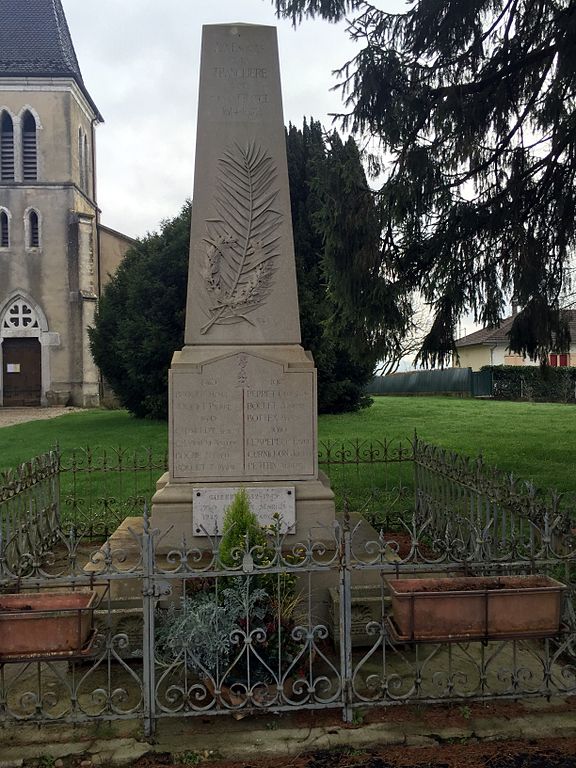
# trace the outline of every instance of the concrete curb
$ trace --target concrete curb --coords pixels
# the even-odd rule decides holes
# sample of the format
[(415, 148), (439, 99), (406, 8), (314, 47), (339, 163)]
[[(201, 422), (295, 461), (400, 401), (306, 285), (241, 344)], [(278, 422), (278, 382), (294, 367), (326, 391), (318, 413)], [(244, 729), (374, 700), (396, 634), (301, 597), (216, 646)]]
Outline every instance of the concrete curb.
[(93, 765), (107, 765), (116, 766), (129, 765), (152, 750), (151, 745), (133, 738), (118, 738), (116, 739), (99, 739), (89, 742), (70, 739), (65, 742), (39, 742), (32, 744), (20, 744), (7, 747), (0, 747), (0, 768), (19, 768), (23, 762), (48, 757), (54, 759), (84, 756), (89, 757)]
[(12, 742), (0, 746), (0, 768), (20, 768), (23, 762), (44, 757), (59, 758), (86, 756), (95, 765), (123, 766), (132, 764), (145, 754), (186, 752), (238, 760), (259, 756), (290, 757), (313, 751), (343, 747), (365, 749), (378, 745), (403, 745), (413, 747), (472, 741), (484, 741), (572, 737), (576, 735), (576, 717), (573, 711), (531, 712), (510, 719), (473, 717), (463, 726), (432, 727), (423, 722), (411, 721), (387, 724), (383, 722), (367, 724), (355, 728), (337, 725), (304, 728), (293, 725), (271, 729), (259, 720), (232, 721), (222, 718), (209, 724), (182, 719), (161, 721), (153, 744), (135, 737), (83, 738), (80, 729), (58, 729), (58, 741), (50, 739), (55, 735), (46, 729), (36, 731), (36, 738), (16, 744), (13, 732), (7, 740)]
[[(473, 718), (463, 727), (432, 728), (423, 723), (396, 723), (389, 725), (382, 723), (367, 724), (356, 728), (334, 726), (309, 728), (303, 736), (302, 729), (290, 728), (280, 728), (272, 731), (258, 729), (233, 732), (224, 728), (196, 734), (180, 732), (177, 739), (179, 750), (200, 753), (212, 752), (226, 759), (236, 758), (240, 759), (265, 755), (292, 756), (316, 750), (341, 747), (364, 748), (380, 745), (430, 746), (449, 742), (508, 740), (526, 738), (570, 737), (576, 735), (576, 719), (573, 712), (565, 712), (527, 715), (511, 720), (499, 718)], [(156, 752), (171, 752), (176, 734), (160, 734), (152, 749)]]

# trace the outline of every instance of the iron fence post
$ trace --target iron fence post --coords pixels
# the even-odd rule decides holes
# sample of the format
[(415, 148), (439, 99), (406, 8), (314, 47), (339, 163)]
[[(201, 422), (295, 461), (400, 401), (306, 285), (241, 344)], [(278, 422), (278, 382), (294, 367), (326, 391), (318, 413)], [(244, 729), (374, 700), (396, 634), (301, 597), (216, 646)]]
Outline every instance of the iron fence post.
[(154, 571), (154, 537), (150, 527), (150, 514), (146, 504), (144, 510), (144, 521), (142, 537), (142, 555), (143, 577), (142, 601), (143, 619), (143, 694), (144, 716), (144, 732), (146, 737), (153, 735), (155, 728), (155, 650), (154, 635), (155, 631), (154, 620), (155, 586)]
[(351, 543), (350, 517), (348, 504), (345, 503), (343, 519), (343, 523), (339, 530), (339, 578), (340, 600), (340, 620), (339, 625), (343, 704), (342, 714), (344, 722), (351, 723), (353, 718), (352, 703), (353, 696), (352, 689), (352, 660), (351, 621)]
[(51, 531), (51, 535), (57, 533), (61, 527), (61, 484), (60, 479), (61, 471), (61, 454), (58, 444), (52, 453), (53, 457), (53, 463), (55, 467), (54, 480), (54, 487), (53, 496), (55, 504), (55, 525)]

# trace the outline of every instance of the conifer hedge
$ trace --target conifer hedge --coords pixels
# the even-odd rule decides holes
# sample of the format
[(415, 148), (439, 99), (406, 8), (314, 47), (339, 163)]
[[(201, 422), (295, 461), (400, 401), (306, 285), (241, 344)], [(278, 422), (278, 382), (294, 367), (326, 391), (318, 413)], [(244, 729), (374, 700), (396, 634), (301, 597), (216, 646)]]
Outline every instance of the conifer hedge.
[(504, 366), (485, 366), (481, 369), (491, 371), (493, 376), (493, 398), (504, 400), (525, 400), (543, 402), (576, 402), (576, 367)]

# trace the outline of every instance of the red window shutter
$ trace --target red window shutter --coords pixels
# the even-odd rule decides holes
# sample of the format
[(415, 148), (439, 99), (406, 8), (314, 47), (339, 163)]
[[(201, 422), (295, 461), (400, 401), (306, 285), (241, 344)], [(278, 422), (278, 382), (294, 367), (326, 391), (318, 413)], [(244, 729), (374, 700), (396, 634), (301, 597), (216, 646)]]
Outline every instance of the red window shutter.
[(559, 357), (558, 365), (563, 367), (568, 366), (568, 355), (566, 354), (561, 354), (557, 357)]
[(551, 367), (557, 367), (558, 365), (558, 355), (556, 354), (550, 354), (549, 357), (549, 363)]

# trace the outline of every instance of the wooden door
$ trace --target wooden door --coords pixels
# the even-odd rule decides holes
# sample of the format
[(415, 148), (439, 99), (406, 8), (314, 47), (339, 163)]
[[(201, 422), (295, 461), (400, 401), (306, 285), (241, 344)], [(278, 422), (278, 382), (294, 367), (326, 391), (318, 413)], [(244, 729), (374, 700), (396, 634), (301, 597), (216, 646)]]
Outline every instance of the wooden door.
[(3, 358), (3, 403), (4, 407), (15, 406), (39, 406), (41, 402), (41, 346), (39, 340), (35, 338), (14, 338), (4, 340), (2, 344)]

